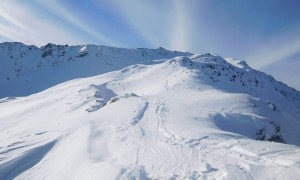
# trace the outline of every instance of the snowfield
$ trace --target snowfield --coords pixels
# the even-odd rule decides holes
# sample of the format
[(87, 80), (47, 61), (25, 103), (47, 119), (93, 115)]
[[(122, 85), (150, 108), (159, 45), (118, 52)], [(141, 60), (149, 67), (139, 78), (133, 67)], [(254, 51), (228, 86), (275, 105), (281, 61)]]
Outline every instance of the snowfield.
[[(300, 93), (267, 75), (251, 68), (245, 62), (232, 59), (224, 59), (217, 55), (205, 54), (195, 55), (187, 54), (177, 57), (171, 53), (173, 57), (159, 61), (149, 61), (145, 64), (138, 64), (138, 60), (129, 61), (130, 67), (125, 64), (110, 69), (98, 70), (107, 73), (91, 77), (71, 80), (57, 85), (36, 94), (37, 89), (46, 87), (31, 88), (31, 95), (22, 97), (7, 97), (0, 99), (0, 179), (231, 179), (300, 179)], [(1, 82), (7, 87), (12, 88), (12, 84), (21, 83), (22, 80), (17, 77), (9, 82)], [(79, 73), (58, 79), (55, 74), (53, 82), (59, 83), (64, 79), (83, 75)], [(27, 71), (33, 77), (35, 73), (42, 76), (51, 70)], [(2, 91), (2, 96), (15, 92), (20, 96), (22, 90)], [(77, 64), (69, 67), (81, 66)], [(125, 66), (120, 70), (116, 69)]]

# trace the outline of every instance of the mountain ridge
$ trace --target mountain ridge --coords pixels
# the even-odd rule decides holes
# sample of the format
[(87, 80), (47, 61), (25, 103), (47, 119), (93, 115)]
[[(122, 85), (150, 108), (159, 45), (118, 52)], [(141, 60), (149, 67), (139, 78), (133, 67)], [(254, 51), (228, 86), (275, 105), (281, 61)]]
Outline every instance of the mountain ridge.
[[(25, 77), (31, 71), (38, 71), (39, 69), (43, 69), (51, 67), (56, 67), (71, 62), (80, 61), (81, 58), (87, 61), (84, 57), (92, 54), (95, 57), (89, 57), (88, 61), (92, 61), (96, 59), (105, 61), (104, 63), (92, 64), (84, 68), (90, 68), (91, 73), (84, 72), (84, 73), (80, 75), (68, 77), (63, 80), (58, 80), (48, 85), (36, 92), (40, 91), (62, 82), (76, 78), (79, 78), (92, 76), (107, 72), (103, 69), (99, 70), (92, 69), (95, 64), (99, 67), (106, 66), (110, 70), (118, 70), (137, 63), (154, 63), (154, 60), (167, 59), (173, 58), (177, 56), (190, 56), (194, 54), (188, 52), (170, 51), (161, 47), (156, 49), (138, 48), (118, 48), (106, 46), (87, 44), (89, 45), (76, 45), (72, 46), (66, 45), (58, 45), (50, 43), (44, 46), (39, 47), (32, 45), (28, 45), (18, 42), (5, 42), (0, 44), (0, 53), (2, 70), (0, 73), (0, 83), (2, 83), (20, 76), (21, 74), (25, 73)], [(239, 67), (244, 66), (250, 70), (254, 70), (244, 61), (240, 61), (233, 58), (225, 58), (225, 60), (234, 66)], [(127, 59), (126, 63), (124, 58), (116, 57), (100, 57), (105, 53), (109, 56), (113, 56), (106, 50), (110, 50), (113, 53), (119, 54), (124, 53)], [(22, 87), (26, 86), (26, 82), (30, 81), (30, 79), (23, 78), (18, 84), (22, 83)], [(37, 51), (37, 53), (35, 52), (33, 57), (26, 58), (31, 50)], [(133, 54), (126, 54), (129, 52), (136, 53), (134, 58), (129, 56)], [(128, 58), (135, 59), (135, 62), (128, 62)], [(284, 85), (297, 91), (296, 89), (281, 82)], [(65, 54), (68, 50), (73, 52), (68, 55)], [(275, 80), (271, 75), (270, 78)], [(89, 46), (89, 50), (85, 49)], [(81, 65), (85, 65), (82, 61)], [(116, 63), (116, 58), (119, 58)], [(121, 65), (116, 65), (119, 62)], [(3, 92), (0, 92), (2, 97)], [(88, 71), (87, 70), (83, 68), (84, 71)], [(30, 95), (28, 93), (23, 95)], [(126, 51), (128, 52), (121, 52)]]
[[(35, 46), (28, 46), (21, 43), (1, 43), (0, 46), (1, 69), (0, 76), (0, 83), (2, 87), (7, 87), (7, 89), (0, 90), (1, 97), (12, 96), (22, 96), (32, 94), (31, 90), (35, 93), (55, 85), (71, 79), (93, 76), (113, 70), (118, 70), (127, 66), (139, 63), (147, 63), (151, 60), (166, 59), (182, 55), (191, 55), (191, 53), (185, 53), (174, 51), (169, 51), (162, 48), (152, 49), (141, 48), (137, 49), (115, 48), (114, 47), (90, 45), (75, 46), (48, 44), (39, 48)], [(41, 88), (34, 89), (34, 82), (39, 82)], [(12, 87), (18, 87), (24, 91), (20, 92)], [(61, 75), (54, 77), (56, 73)], [(40, 70), (44, 70), (44, 74)], [(48, 78), (52, 76), (54, 78)], [(10, 82), (15, 81), (15, 83)]]

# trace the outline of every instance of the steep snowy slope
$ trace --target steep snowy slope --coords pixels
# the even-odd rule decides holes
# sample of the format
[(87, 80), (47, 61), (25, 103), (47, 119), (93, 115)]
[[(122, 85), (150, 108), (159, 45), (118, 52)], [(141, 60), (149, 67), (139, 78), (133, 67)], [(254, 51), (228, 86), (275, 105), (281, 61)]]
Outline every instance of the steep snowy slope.
[[(233, 60), (225, 60), (218, 56), (203, 54), (199, 55), (173, 58), (157, 64), (147, 65), (133, 65), (121, 70), (93, 77), (69, 81), (28, 97), (2, 99), (0, 105), (0, 179), (148, 179), (298, 179), (300, 175), (300, 116), (299, 109), (300, 105), (299, 92), (262, 73), (249, 68), (246, 63)], [(265, 141), (259, 141), (254, 139), (286, 142), (294, 145)]]
[(133, 64), (142, 63), (146, 64), (149, 63), (154, 64), (156, 62), (152, 60), (175, 58), (176, 56), (191, 55), (190, 53), (185, 53), (173, 51), (169, 51), (162, 48), (154, 49), (146, 49), (142, 48), (138, 49), (130, 49), (101, 46), (91, 45), (75, 46), (48, 44), (40, 48), (33, 46), (28, 46), (21, 43), (8, 43), (0, 43), (0, 98), (11, 96), (24, 96), (36, 93), (63, 82), (77, 78), (89, 77), (116, 70), (119, 70)]

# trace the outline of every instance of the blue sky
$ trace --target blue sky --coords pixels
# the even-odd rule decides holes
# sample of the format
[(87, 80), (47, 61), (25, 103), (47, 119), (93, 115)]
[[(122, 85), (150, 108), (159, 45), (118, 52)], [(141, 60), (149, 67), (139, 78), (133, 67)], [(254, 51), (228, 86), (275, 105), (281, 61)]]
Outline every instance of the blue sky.
[(224, 57), (234, 57), (241, 60), (245, 60), (253, 67), (269, 74), (295, 88), (300, 90), (300, 54), (300, 0), (295, 0), (0, 0), (0, 42), (7, 41), (16, 41), (41, 46), (50, 42), (58, 44), (94, 44), (132, 48), (141, 47), (156, 48), (161, 46), (169, 50), (189, 51), (195, 53), (203, 53), (207, 52), (216, 53)]

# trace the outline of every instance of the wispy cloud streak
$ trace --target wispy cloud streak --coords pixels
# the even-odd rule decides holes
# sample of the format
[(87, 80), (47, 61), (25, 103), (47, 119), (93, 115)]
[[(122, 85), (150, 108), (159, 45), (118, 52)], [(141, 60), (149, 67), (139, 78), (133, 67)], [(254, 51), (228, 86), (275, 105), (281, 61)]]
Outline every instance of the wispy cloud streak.
[(169, 31), (173, 31), (172, 26), (171, 27), (172, 21), (170, 7), (166, 6), (162, 1), (158, 7), (157, 5), (157, 1), (151, 1), (147, 0), (143, 1), (137, 0), (132, 0), (128, 1), (128, 0), (121, 1), (113, 0), (112, 2), (114, 7), (122, 17), (126, 23), (130, 26), (141, 36), (145, 39), (150, 46), (169, 46), (168, 37)]
[(174, 22), (172, 31), (170, 31), (169, 39), (169, 43), (172, 49), (183, 50), (189, 50), (189, 46), (192, 42), (189, 36), (189, 29), (192, 29), (191, 22), (192, 17), (189, 14), (185, 1), (173, 1), (173, 10), (174, 8), (175, 17), (172, 17), (172, 21)]
[(255, 52), (253, 52), (247, 57), (245, 58), (256, 68), (261, 69), (276, 62), (284, 60), (300, 52), (300, 35), (299, 31), (293, 31), (273, 38), (273, 39), (266, 42), (265, 46), (261, 45), (260, 49)]
[(191, 41), (190, 37), (192, 36), (190, 33), (191, 26), (193, 19), (188, 10), (187, 2), (183, 1), (170, 1), (171, 3), (160, 2), (159, 7), (156, 1), (151, 1), (147, 0), (143, 1), (135, 0), (128, 1), (124, 0), (125, 1), (113, 1), (114, 6), (128, 24), (134, 29), (145, 39), (146, 39), (151, 46), (163, 46), (169, 49), (178, 50), (188, 50)]
[(59, 3), (55, 0), (51, 0), (53, 1), (47, 1), (47, 3), (44, 3), (44, 1), (36, 1), (38, 4), (49, 10), (53, 13), (58, 15), (59, 17), (72, 24), (77, 28), (80, 29), (85, 32), (92, 36), (98, 40), (102, 43), (108, 45), (115, 45), (118, 43), (107, 37), (109, 36), (102, 34), (101, 33), (101, 32), (95, 30), (88, 25), (84, 23), (84, 21), (77, 17), (67, 9), (60, 4), (62, 3)]
[(1, 28), (0, 32), (1, 36), (5, 37), (13, 41), (22, 41), (23, 43), (39, 45), (43, 45), (49, 42), (61, 43), (70, 42), (74, 42), (78, 41), (78, 38), (73, 38), (73, 41), (69, 34), (66, 30), (56, 26), (49, 21), (45, 21), (34, 14), (31, 10), (19, 3), (15, 1), (5, 1), (1, 2), (0, 11), (0, 16), (2, 20), (0, 22)]

